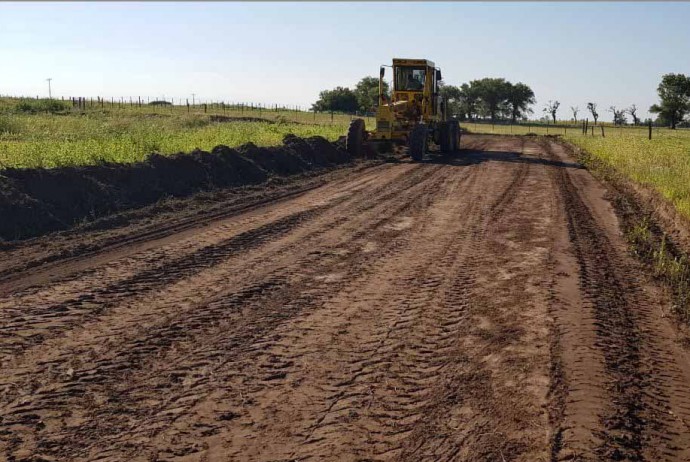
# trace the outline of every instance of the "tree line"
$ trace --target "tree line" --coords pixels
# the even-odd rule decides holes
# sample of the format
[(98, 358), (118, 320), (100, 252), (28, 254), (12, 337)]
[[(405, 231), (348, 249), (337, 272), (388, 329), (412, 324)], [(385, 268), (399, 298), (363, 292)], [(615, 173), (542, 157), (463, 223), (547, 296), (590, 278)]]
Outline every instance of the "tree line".
[[(344, 112), (349, 113), (360, 112), (364, 113), (374, 111), (378, 104), (379, 86), (379, 79), (375, 77), (367, 76), (361, 79), (356, 85), (354, 89), (339, 86), (331, 90), (324, 90), (320, 92), (319, 98), (312, 106), (311, 110), (321, 112)], [(384, 80), (383, 85), (385, 94), (389, 95), (389, 86)]]
[[(460, 120), (472, 120), (483, 119), (492, 121), (509, 120), (514, 123), (520, 120), (527, 120), (528, 116), (534, 113), (532, 106), (536, 104), (535, 94), (528, 85), (520, 82), (514, 84), (504, 78), (482, 78), (457, 86), (441, 83), (439, 91), (447, 102), (450, 113)], [(660, 101), (649, 108), (650, 113), (656, 114), (656, 124), (675, 129), (677, 125), (685, 120), (685, 116), (690, 114), (690, 77), (682, 74), (665, 74), (657, 88)], [(360, 112), (374, 112), (378, 103), (378, 78), (369, 76), (361, 79), (353, 89), (342, 87), (322, 91), (317, 102), (312, 105), (312, 110), (317, 111)], [(623, 125), (628, 123), (628, 116), (632, 117), (632, 123), (637, 125), (642, 122), (638, 116), (638, 107), (634, 104), (626, 108), (609, 107), (607, 111), (613, 114), (614, 125)], [(544, 117), (556, 123), (560, 105), (560, 101), (548, 101), (542, 109)], [(588, 101), (586, 108), (596, 125), (600, 116), (597, 103)], [(571, 106), (572, 120), (578, 122), (579, 106)], [(384, 93), (389, 94), (389, 85), (384, 81)]]

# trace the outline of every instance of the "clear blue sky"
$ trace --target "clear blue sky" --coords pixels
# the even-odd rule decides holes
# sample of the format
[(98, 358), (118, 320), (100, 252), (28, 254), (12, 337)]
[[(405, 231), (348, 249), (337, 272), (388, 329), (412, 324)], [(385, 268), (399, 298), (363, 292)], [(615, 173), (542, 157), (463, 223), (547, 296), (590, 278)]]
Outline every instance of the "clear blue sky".
[(364, 75), (377, 75), (379, 65), (397, 57), (427, 57), (442, 67), (446, 83), (458, 84), (486, 76), (525, 82), (534, 89), (538, 102), (534, 109), (537, 115), (548, 100), (561, 100), (560, 118), (569, 118), (569, 106), (578, 105), (583, 115), (587, 101), (597, 101), (603, 118), (612, 118), (605, 110), (612, 104), (622, 108), (636, 102), (646, 116), (648, 107), (656, 101), (656, 89), (662, 74), (672, 72), (690, 73), (690, 3), (268, 3), (0, 3), (0, 95), (47, 95), (46, 77), (53, 77), (53, 95), (183, 97), (217, 100), (311, 105), (321, 89), (353, 85)]

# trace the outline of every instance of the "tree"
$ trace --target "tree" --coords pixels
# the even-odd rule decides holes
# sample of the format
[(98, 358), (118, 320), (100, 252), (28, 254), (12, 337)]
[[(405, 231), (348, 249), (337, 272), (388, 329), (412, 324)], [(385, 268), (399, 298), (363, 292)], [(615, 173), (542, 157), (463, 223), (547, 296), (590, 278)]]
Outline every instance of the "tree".
[[(378, 106), (379, 88), (379, 79), (375, 77), (366, 76), (358, 82), (354, 90), (359, 108), (360, 111), (367, 112), (374, 110)], [(389, 95), (389, 87), (387, 82), (383, 81), (383, 91), (385, 95)]]
[(610, 106), (609, 111), (613, 113), (614, 117), (613, 121), (615, 126), (616, 125), (622, 125), (626, 123), (627, 121), (625, 116), (626, 110), (624, 109), (619, 110), (614, 106)]
[(498, 115), (505, 109), (509, 95), (510, 87), (510, 83), (503, 78), (482, 78), (484, 79), (471, 81), (470, 86), (474, 88), (479, 99), (487, 115), (489, 115), (492, 121), (496, 120)]
[(514, 124), (517, 119), (522, 117), (526, 114), (532, 112), (529, 106), (536, 103), (534, 92), (530, 87), (523, 83), (512, 84), (507, 81), (507, 101), (510, 108), (510, 114), (511, 120)]
[(543, 111), (551, 115), (551, 116), (553, 120), (554, 124), (556, 124), (556, 117), (557, 111), (560, 105), (560, 101), (552, 101), (550, 100), (545, 107)]
[(355, 112), (359, 106), (356, 94), (348, 88), (338, 87), (332, 90), (325, 90), (320, 93), (318, 101), (312, 105), (312, 110), (321, 111)]
[(462, 91), (458, 87), (451, 85), (440, 83), (439, 93), (443, 98), (447, 105), (449, 115), (450, 114), (456, 114), (461, 113), (461, 107)]
[(638, 109), (634, 103), (630, 107), (625, 110), (628, 114), (630, 114), (633, 119), (633, 121), (634, 125), (638, 125), (640, 121), (636, 114), (636, 113)]
[(573, 116), (574, 122), (577, 122), (577, 115), (579, 111), (579, 107), (575, 106), (571, 106), (570, 108), (572, 112)]
[(460, 107), (459, 109), (461, 114), (466, 114), (469, 120), (473, 120), (478, 113), (479, 97), (476, 87), (466, 83), (463, 83), (460, 88)]
[(662, 80), (657, 89), (661, 102), (650, 107), (649, 111), (653, 113), (659, 114), (659, 119), (669, 124), (672, 130), (676, 128), (676, 124), (682, 121), (684, 117), (690, 110), (690, 77), (680, 74), (670, 74), (663, 75)]
[(594, 120), (594, 126), (595, 124), (596, 126), (599, 115), (596, 109), (598, 104), (590, 102), (588, 103), (587, 104), (587, 108), (590, 112), (591, 113)]

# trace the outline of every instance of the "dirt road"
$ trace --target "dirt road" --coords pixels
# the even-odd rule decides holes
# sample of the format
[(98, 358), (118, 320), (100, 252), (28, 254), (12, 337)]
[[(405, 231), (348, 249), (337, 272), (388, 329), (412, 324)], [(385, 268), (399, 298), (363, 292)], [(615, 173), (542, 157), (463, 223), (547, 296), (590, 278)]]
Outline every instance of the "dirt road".
[(395, 163), (343, 171), (326, 183), (235, 213), (200, 216), (163, 232), (136, 232), (95, 250), (74, 242), (41, 239), (4, 251), (0, 291), (0, 460), (206, 461), (384, 460), (543, 461), (577, 460), (690, 461), (690, 354), (680, 345), (668, 314), (670, 303), (629, 255), (603, 188), (555, 143), (539, 144), (532, 139), (467, 136), (462, 153), (447, 162)]

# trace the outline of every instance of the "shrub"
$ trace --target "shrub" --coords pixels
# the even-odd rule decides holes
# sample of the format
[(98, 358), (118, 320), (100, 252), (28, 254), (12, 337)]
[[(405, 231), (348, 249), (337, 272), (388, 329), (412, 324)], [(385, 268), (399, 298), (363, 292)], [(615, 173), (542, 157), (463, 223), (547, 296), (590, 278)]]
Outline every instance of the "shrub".
[(6, 116), (0, 115), (0, 135), (14, 135), (18, 134), (22, 132), (22, 125), (19, 121), (14, 118), (10, 116)]
[(70, 107), (69, 103), (63, 101), (51, 99), (41, 99), (37, 100), (29, 99), (23, 99), (16, 105), (16, 111), (26, 113), (30, 113), (32, 114), (44, 112), (49, 113), (58, 113), (68, 111)]

